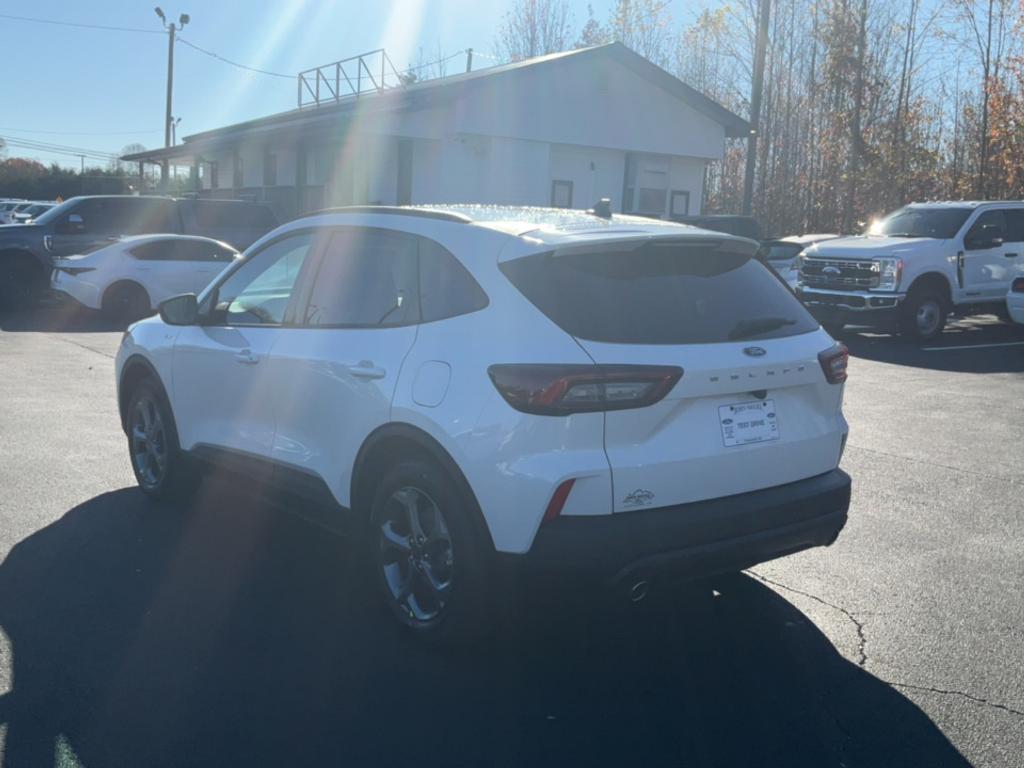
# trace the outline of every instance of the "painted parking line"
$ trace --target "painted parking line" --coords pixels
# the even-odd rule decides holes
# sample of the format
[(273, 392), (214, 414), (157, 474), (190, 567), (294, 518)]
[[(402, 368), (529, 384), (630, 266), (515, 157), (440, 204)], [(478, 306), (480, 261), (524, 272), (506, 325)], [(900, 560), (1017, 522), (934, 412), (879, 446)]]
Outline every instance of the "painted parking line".
[(1014, 342), (1006, 342), (981, 344), (958, 346), (930, 347), (923, 347), (921, 351), (927, 351), (931, 352), (936, 351), (965, 350), (963, 349), (978, 349), (1015, 346), (1024, 346), (1024, 341), (1018, 341)]

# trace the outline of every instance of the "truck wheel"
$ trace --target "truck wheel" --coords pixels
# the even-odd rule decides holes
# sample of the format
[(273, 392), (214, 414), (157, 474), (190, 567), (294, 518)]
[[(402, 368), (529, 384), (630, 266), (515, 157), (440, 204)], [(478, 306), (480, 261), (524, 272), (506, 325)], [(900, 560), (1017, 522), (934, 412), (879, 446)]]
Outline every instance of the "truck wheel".
[(913, 291), (901, 305), (900, 327), (901, 335), (915, 341), (927, 341), (938, 337), (943, 332), (948, 314), (946, 299), (938, 292), (928, 289)]
[(371, 579), (395, 618), (415, 635), (430, 643), (441, 645), (458, 645), (480, 638), (490, 627), (492, 617), (490, 545), (480, 531), (471, 509), (472, 503), (440, 467), (428, 461), (412, 459), (397, 464), (385, 473), (373, 497), (367, 534), (367, 550)]
[(22, 255), (11, 256), (7, 254), (0, 254), (0, 309), (10, 309), (23, 307), (27, 305), (42, 292), (44, 286), (43, 271), (33, 263), (29, 261)]

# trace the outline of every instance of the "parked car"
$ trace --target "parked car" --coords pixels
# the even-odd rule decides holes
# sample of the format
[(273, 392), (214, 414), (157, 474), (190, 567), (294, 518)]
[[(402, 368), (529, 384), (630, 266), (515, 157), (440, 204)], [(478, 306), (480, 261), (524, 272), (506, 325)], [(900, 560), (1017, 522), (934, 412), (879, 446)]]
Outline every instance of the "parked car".
[(754, 256), (757, 244), (731, 236), (634, 217), (524, 208), (438, 206), (429, 208), (355, 208), (317, 214), (291, 222), (259, 241), (201, 294), (175, 297), (160, 305), (160, 314), (129, 327), (116, 358), (119, 407), (135, 476), (151, 498), (185, 498), (196, 486), (195, 462), (271, 478), (304, 496), (303, 513), (327, 526), (357, 531), (370, 563), (371, 583), (398, 620), (421, 636), (441, 641), (479, 633), (497, 599), (495, 568), (512, 566), (606, 579), (641, 599), (653, 578), (692, 578), (733, 570), (835, 540), (846, 520), (851, 479), (838, 468), (848, 431), (841, 409), (848, 353), (824, 332), (795, 297)]
[(1019, 324), (1024, 324), (1024, 276), (1014, 278), (1007, 296), (1007, 311), (1011, 320)]
[(737, 215), (685, 215), (685, 216), (672, 216), (673, 221), (713, 231), (726, 233), (754, 240), (759, 242), (765, 237), (760, 223), (754, 217)]
[(897, 328), (906, 337), (917, 340), (933, 339), (943, 332), (948, 315), (1000, 312), (1011, 282), (1024, 261), (1024, 202), (959, 202), (911, 204), (894, 212), (872, 226), (867, 235), (830, 240), (807, 248), (800, 262), (798, 292), (807, 307), (833, 334), (849, 323)]
[(11, 223), (29, 223), (48, 210), (55, 207), (56, 203), (38, 202), (29, 205), (21, 209), (14, 212), (14, 221)]
[(16, 215), (34, 204), (32, 201), (13, 201), (6, 204), (0, 208), (0, 225), (9, 225), (17, 222)]
[(134, 320), (149, 315), (160, 302), (174, 295), (188, 292), (199, 293), (227, 266), (239, 256), (238, 251), (225, 243), (207, 238), (181, 235), (151, 235), (126, 238), (116, 243), (85, 254), (55, 259), (50, 287), (87, 307), (100, 310), (115, 319)]
[(127, 236), (146, 234), (184, 234), (210, 237), (242, 250), (276, 226), (278, 220), (265, 204), (237, 201), (136, 196), (91, 196), (72, 198), (42, 214), (31, 224), (10, 226), (0, 229), (0, 305), (24, 302), (47, 286), (54, 259), (95, 250)]
[(784, 279), (790, 286), (795, 288), (798, 276), (798, 257), (809, 245), (840, 237), (836, 234), (806, 234), (765, 240), (761, 242), (761, 246), (758, 252), (758, 257)]

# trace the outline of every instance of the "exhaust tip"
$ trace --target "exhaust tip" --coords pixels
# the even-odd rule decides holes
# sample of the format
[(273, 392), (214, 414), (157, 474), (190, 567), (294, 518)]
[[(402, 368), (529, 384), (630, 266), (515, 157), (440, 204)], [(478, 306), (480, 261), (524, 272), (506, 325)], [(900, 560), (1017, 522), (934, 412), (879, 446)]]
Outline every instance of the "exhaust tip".
[(629, 598), (631, 602), (638, 603), (645, 599), (648, 593), (650, 584), (647, 580), (640, 580), (633, 584), (629, 591)]

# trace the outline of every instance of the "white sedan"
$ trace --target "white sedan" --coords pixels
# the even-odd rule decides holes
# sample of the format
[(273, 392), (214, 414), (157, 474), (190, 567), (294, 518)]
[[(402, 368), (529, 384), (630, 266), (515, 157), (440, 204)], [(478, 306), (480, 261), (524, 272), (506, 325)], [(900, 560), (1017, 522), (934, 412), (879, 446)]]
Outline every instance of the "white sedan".
[(176, 294), (201, 292), (220, 272), (240, 256), (229, 244), (203, 237), (164, 234), (123, 238), (115, 243), (85, 254), (55, 259), (50, 286), (57, 291), (70, 296), (84, 306), (101, 310), (106, 314), (119, 320), (134, 320), (152, 313), (160, 302)]
[(1010, 289), (1007, 296), (1007, 309), (1010, 317), (1014, 322), (1024, 325), (1024, 277), (1017, 277), (1012, 281)]

